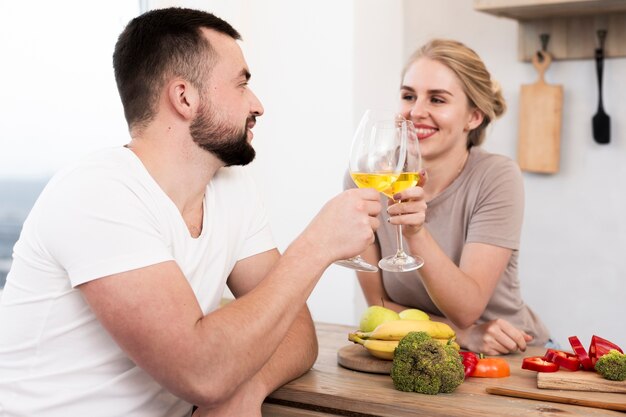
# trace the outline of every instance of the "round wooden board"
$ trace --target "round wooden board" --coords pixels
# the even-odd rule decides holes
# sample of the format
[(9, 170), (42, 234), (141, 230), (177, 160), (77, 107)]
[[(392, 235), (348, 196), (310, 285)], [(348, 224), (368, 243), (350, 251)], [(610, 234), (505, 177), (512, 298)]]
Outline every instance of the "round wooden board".
[(358, 344), (352, 344), (340, 348), (337, 353), (337, 360), (338, 364), (346, 368), (358, 371), (382, 374), (389, 374), (391, 370), (392, 361), (379, 359), (374, 357), (362, 346)]

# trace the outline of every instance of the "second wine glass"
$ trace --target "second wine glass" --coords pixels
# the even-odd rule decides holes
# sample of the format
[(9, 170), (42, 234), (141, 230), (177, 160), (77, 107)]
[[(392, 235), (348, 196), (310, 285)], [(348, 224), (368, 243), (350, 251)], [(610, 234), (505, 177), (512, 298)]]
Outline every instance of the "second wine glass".
[[(401, 171), (394, 182), (386, 189), (381, 192), (392, 199), (395, 194), (419, 184), (422, 166), (421, 153), (419, 147), (419, 142), (413, 123), (406, 121), (406, 128), (403, 132), (404, 138), (406, 145), (404, 149), (406, 153)], [(407, 254), (404, 250), (403, 244), (402, 229), (402, 225), (396, 225), (396, 232), (397, 250), (395, 254), (385, 257), (379, 261), (378, 266), (384, 270), (394, 272), (406, 272), (416, 270), (423, 266), (424, 260), (419, 256)]]

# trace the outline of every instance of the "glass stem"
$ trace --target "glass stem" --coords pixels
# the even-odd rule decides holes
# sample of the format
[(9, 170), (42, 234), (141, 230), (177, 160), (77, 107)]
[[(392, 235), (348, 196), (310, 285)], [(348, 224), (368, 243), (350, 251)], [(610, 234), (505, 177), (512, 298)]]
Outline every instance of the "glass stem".
[(396, 226), (397, 236), (396, 235), (397, 243), (397, 252), (395, 256), (397, 258), (405, 258), (406, 254), (404, 253), (403, 244), (402, 232), (402, 228), (401, 224)]

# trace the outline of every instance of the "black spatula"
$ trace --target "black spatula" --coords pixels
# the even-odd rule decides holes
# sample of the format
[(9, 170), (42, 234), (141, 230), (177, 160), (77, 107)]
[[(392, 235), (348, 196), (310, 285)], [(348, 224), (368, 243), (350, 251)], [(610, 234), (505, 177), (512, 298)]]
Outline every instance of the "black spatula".
[(595, 49), (595, 57), (599, 92), (598, 96), (599, 98), (598, 109), (592, 120), (593, 137), (596, 142), (600, 144), (608, 144), (610, 141), (610, 116), (605, 112), (603, 107), (602, 92), (603, 65), (604, 57), (604, 42), (606, 35), (606, 31), (601, 30), (597, 32), (600, 43), (600, 48)]

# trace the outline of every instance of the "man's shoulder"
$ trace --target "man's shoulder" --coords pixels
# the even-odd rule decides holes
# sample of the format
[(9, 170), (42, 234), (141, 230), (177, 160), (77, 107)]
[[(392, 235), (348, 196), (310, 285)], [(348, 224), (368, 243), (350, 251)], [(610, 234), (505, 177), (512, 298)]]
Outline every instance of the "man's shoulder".
[(121, 174), (125, 171), (136, 168), (133, 163), (133, 156), (131, 151), (122, 147), (117, 148), (108, 148), (95, 151), (84, 156), (66, 166), (53, 176), (53, 180), (59, 181), (68, 178), (93, 175), (96, 176), (105, 172), (112, 174), (117, 173)]
[(97, 200), (104, 198), (110, 198), (113, 194), (118, 199), (124, 196), (122, 190), (129, 190), (130, 195), (139, 190), (152, 192), (155, 188), (152, 180), (134, 154), (127, 149), (120, 147), (100, 150), (87, 155), (67, 166), (54, 175), (44, 190), (45, 195), (62, 197), (65, 201), (77, 197), (83, 204), (86, 198), (93, 198)]

